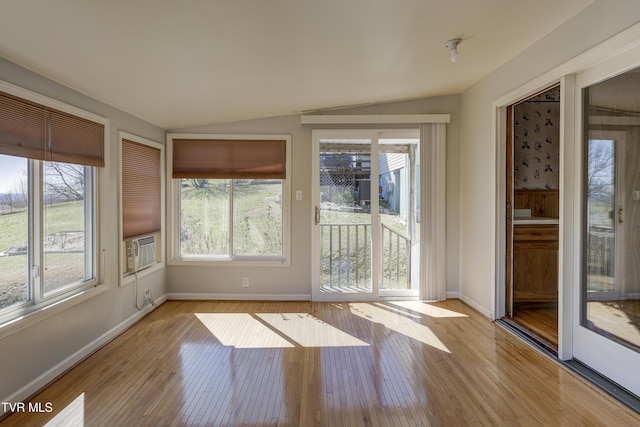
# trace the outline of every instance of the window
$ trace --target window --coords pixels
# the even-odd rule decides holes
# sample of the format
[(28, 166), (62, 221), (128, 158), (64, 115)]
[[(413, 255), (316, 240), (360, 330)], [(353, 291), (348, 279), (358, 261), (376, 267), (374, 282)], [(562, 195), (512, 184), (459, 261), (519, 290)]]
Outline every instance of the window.
[(41, 275), (44, 286), (44, 298), (70, 286), (82, 284), (95, 278), (95, 259), (93, 247), (94, 234), (93, 229), (95, 207), (94, 196), (94, 177), (95, 171), (93, 167), (65, 163), (43, 162), (33, 168), (42, 167), (43, 173), (42, 183), (33, 183), (32, 188), (43, 187), (43, 209), (33, 213), (34, 217), (42, 216), (43, 229), (37, 237), (41, 237), (43, 254)]
[(162, 219), (162, 182), (161, 165), (163, 152), (161, 145), (138, 137), (129, 136), (121, 138), (122, 156), (122, 211), (123, 223), (122, 230), (124, 240), (160, 232)]
[(10, 320), (67, 298), (99, 283), (100, 279), (98, 259), (98, 184), (104, 169), (104, 151), (107, 120), (16, 87), (0, 82), (0, 320)]
[(121, 131), (119, 135), (121, 150), (121, 192), (121, 228), (120, 272), (121, 276), (120, 287), (132, 283), (135, 278), (133, 261), (129, 259), (127, 249), (127, 241), (150, 235), (155, 235), (154, 246), (155, 263), (147, 264), (151, 267), (143, 270), (141, 276), (150, 273), (164, 266), (163, 226), (165, 217), (165, 204), (164, 148), (163, 144)]
[(290, 136), (255, 136), (250, 137), (221, 135), (169, 135), (171, 158), (170, 169), (173, 179), (173, 231), (172, 260), (185, 261), (204, 260), (208, 261), (285, 262), (288, 258), (289, 181), (287, 177)]

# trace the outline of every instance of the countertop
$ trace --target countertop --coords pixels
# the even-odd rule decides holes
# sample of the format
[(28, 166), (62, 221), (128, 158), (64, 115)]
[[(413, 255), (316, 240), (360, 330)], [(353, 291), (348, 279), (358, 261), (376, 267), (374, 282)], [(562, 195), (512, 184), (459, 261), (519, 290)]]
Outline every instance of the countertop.
[(533, 217), (529, 216), (525, 217), (519, 216), (515, 216), (513, 219), (513, 225), (521, 225), (544, 224), (559, 224), (559, 218), (537, 217)]

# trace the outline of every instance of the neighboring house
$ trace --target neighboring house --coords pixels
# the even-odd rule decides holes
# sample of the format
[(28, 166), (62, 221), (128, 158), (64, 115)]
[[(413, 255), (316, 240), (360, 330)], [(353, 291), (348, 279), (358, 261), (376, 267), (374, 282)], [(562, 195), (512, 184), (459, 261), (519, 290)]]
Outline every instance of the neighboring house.
[[(407, 201), (410, 179), (408, 175), (410, 169), (408, 164), (409, 160), (408, 155), (401, 153), (384, 153), (379, 155), (379, 172), (380, 194), (381, 198), (388, 202), (389, 209), (398, 214), (406, 219), (408, 203)], [(416, 181), (416, 208), (417, 220), (419, 220), (420, 204), (420, 179)], [(420, 175), (420, 162), (419, 157), (416, 160), (416, 173)]]

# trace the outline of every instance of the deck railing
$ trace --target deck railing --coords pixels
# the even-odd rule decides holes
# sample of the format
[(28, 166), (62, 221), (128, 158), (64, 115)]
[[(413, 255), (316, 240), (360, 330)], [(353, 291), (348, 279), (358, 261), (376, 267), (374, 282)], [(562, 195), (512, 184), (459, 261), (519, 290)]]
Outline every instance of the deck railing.
[[(321, 263), (322, 274), (321, 285), (326, 290), (351, 288), (355, 291), (371, 290), (371, 225), (364, 223), (343, 223), (341, 224), (321, 224), (321, 240), (322, 244)], [(380, 232), (383, 270), (382, 289), (410, 289), (411, 265), (410, 259), (411, 239), (383, 224)]]
[(408, 237), (394, 230), (385, 224), (381, 224), (381, 236), (383, 256), (383, 276), (382, 289), (411, 289), (411, 264), (410, 260), (411, 248), (411, 239)]
[(346, 287), (361, 288), (371, 288), (370, 254), (371, 248), (371, 225), (364, 223), (350, 223), (346, 224), (321, 224), (322, 258), (322, 286), (330, 288), (342, 288)]

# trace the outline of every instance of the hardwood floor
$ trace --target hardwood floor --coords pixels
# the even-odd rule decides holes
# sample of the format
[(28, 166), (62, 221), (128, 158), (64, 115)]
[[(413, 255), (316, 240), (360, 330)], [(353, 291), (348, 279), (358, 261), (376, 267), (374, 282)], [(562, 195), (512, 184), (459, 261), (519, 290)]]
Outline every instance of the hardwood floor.
[(52, 406), (52, 413), (15, 413), (2, 421), (1, 426), (228, 426), (316, 426), (587, 425), (639, 425), (639, 416), (456, 299), (440, 303), (404, 302), (350, 303), (169, 301), (39, 393), (30, 401)]
[(550, 302), (542, 302), (514, 303), (513, 314), (512, 320), (535, 334), (551, 348), (557, 352), (558, 346), (558, 315), (557, 300)]

